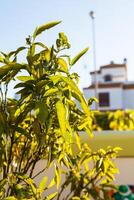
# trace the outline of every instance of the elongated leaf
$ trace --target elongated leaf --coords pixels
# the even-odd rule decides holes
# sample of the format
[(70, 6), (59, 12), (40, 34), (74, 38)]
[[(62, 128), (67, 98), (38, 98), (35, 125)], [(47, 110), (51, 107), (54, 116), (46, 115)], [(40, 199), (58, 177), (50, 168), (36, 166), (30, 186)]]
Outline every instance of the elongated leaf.
[(80, 151), (81, 149), (81, 141), (80, 137), (76, 131), (74, 134), (75, 135), (76, 143), (79, 149)]
[(15, 112), (14, 116), (17, 117), (21, 114), (19, 113), (22, 113), (24, 110), (26, 106), (26, 103), (23, 103)]
[(58, 88), (52, 88), (48, 90), (47, 90), (44, 95), (44, 96), (48, 96), (53, 95), (58, 92)]
[(34, 43), (34, 44), (46, 49), (47, 49), (47, 46), (40, 42), (38, 42)]
[(61, 76), (59, 75), (54, 75), (56, 76), (52, 76), (51, 75), (50, 80), (53, 81), (54, 85), (55, 85), (59, 82), (61, 81)]
[(34, 78), (30, 76), (18, 76), (17, 79), (21, 81), (23, 81), (26, 82), (24, 81), (34, 80)]
[(54, 177), (49, 184), (48, 187), (49, 188), (53, 187), (55, 184), (55, 182)]
[(53, 27), (59, 24), (60, 23), (62, 22), (60, 21), (52, 21), (54, 22), (50, 22), (41, 26), (37, 27), (35, 31), (34, 30), (33, 38), (35, 38), (44, 31)]
[(68, 72), (68, 67), (66, 61), (62, 58), (58, 58), (58, 65), (59, 65), (61, 70), (65, 72)]
[(26, 83), (22, 82), (17, 84), (16, 84), (14, 88), (14, 89), (22, 87), (29, 87), (26, 89), (31, 89), (32, 87), (33, 86)]
[(0, 62), (2, 62), (3, 64), (4, 60), (2, 57), (3, 56), (0, 56)]
[(73, 66), (83, 55), (87, 52), (89, 48), (86, 48), (83, 50), (73, 58), (71, 62), (71, 66)]
[(86, 127), (85, 128), (86, 134), (87, 132), (89, 136), (92, 137), (94, 136), (90, 128)]
[(44, 200), (52, 200), (57, 194), (57, 192), (54, 193), (49, 195), (47, 198), (43, 199)]
[(46, 187), (46, 182), (47, 184), (48, 177), (45, 176), (45, 178), (44, 176), (39, 185), (39, 188), (38, 188), (40, 192), (41, 195), (42, 193)]
[(0, 78), (4, 77), (7, 73), (11, 72), (11, 70), (16, 70), (25, 69), (26, 67), (26, 65), (15, 63), (10, 63), (10, 64), (2, 66), (1, 68), (0, 66)]
[(17, 54), (27, 48), (25, 47), (20, 47), (15, 51), (13, 51), (8, 54), (9, 57), (13, 56), (12, 55), (16, 56)]
[(1, 78), (7, 74), (12, 68), (13, 67), (9, 65), (5, 65), (1, 67), (0, 68), (0, 78)]
[(51, 58), (51, 48), (50, 50), (48, 49), (44, 51), (44, 56), (46, 61), (49, 62)]
[(65, 81), (63, 82), (65, 82), (71, 87), (71, 91), (72, 90), (78, 94), (79, 95), (81, 95), (81, 93), (79, 89), (72, 79), (68, 77), (62, 77), (61, 75), (61, 79)]
[(59, 169), (56, 165), (54, 165), (55, 167), (55, 181), (57, 189), (58, 189), (60, 184), (61, 178), (61, 173)]
[(45, 124), (48, 118), (49, 114), (49, 113), (47, 105), (46, 106), (45, 102), (39, 102), (35, 105), (37, 105), (37, 109), (39, 109), (37, 114), (39, 121), (43, 124), (44, 122)]
[(64, 105), (60, 99), (59, 101), (57, 101), (56, 105), (57, 115), (60, 127), (61, 131), (63, 135), (63, 137), (66, 133), (66, 110), (64, 106)]
[(74, 96), (76, 96), (76, 98), (79, 102), (80, 103), (82, 108), (85, 112), (86, 113), (89, 115), (90, 114), (89, 111), (88, 105), (86, 101), (81, 92), (77, 86), (73, 81), (74, 80), (69, 79), (71, 78), (65, 77), (61, 77), (61, 79), (65, 81), (71, 88), (72, 92), (74, 92)]
[(11, 197), (7, 197), (2, 200), (18, 200), (13, 196), (9, 196)]

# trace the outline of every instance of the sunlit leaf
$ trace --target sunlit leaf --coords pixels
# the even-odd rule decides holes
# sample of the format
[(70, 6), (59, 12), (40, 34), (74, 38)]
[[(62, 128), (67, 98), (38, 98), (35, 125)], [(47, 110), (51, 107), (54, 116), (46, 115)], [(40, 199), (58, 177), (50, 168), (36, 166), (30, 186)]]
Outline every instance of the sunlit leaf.
[(36, 107), (37, 105), (37, 109), (39, 109), (38, 112), (36, 112), (38, 118), (41, 123), (46, 123), (46, 122), (48, 118), (49, 113), (48, 108), (45, 102), (44, 101), (40, 102), (42, 101), (38, 102), (37, 101)]
[(66, 110), (64, 106), (64, 105), (61, 100), (58, 100), (56, 104), (57, 115), (60, 127), (61, 131), (63, 135), (63, 137), (66, 133)]
[(50, 22), (48, 23), (43, 25), (36, 28), (34, 34), (33, 33), (33, 38), (35, 38), (44, 31), (46, 31), (46, 30), (51, 28), (59, 24), (60, 23), (62, 22), (60, 21), (52, 21), (54, 22)]
[(31, 76), (18, 76), (17, 79), (24, 82), (26, 81), (33, 80), (35, 79)]
[(18, 200), (13, 196), (9, 196), (11, 197), (7, 197), (2, 200)]
[(57, 165), (53, 165), (55, 166), (55, 181), (57, 189), (58, 189), (60, 184), (61, 178), (61, 174), (60, 170)]
[(71, 62), (71, 66), (73, 66), (83, 55), (87, 52), (89, 48), (86, 48), (83, 50), (73, 58)]
[(56, 192), (51, 194), (46, 198), (43, 200), (51, 200), (55, 198), (58, 192)]
[(61, 70), (65, 72), (68, 72), (68, 67), (66, 61), (62, 58), (58, 58), (58, 65), (59, 65)]
[(25, 47), (20, 47), (15, 51), (13, 51), (8, 54), (9, 57), (13, 56), (12, 55), (16, 56), (17, 54), (27, 48)]
[(52, 89), (48, 89), (43, 96), (45, 97), (48, 96), (56, 94), (59, 90), (57, 89), (59, 88), (50, 88)]
[(44, 176), (40, 183), (38, 188), (41, 194), (42, 194), (42, 193), (44, 190), (45, 189), (48, 178), (48, 177), (45, 176), (45, 178)]
[(55, 184), (55, 179), (53, 178), (49, 184), (48, 187), (49, 188), (53, 187)]

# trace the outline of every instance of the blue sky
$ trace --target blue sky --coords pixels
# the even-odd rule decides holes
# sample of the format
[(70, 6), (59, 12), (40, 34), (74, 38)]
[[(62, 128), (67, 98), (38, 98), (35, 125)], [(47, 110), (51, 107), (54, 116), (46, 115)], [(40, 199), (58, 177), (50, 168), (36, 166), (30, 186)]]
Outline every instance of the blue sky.
[(91, 20), (88, 13), (93, 9), (96, 14), (96, 45), (97, 69), (101, 65), (107, 64), (112, 60), (118, 63), (122, 63), (124, 58), (128, 58), (128, 76), (129, 80), (134, 80), (134, 7), (134, 0), (56, 0), (24, 0), (20, 1), (16, 0), (1, 0), (0, 5), (0, 17), (1, 21), (0, 36), (0, 50), (7, 52), (13, 50), (22, 45), (24, 45), (25, 37), (32, 33), (36, 26), (41, 25), (50, 21), (62, 20), (62, 23), (56, 27), (43, 34), (42, 39), (44, 41), (50, 46), (55, 40), (59, 32), (65, 32), (69, 39), (72, 47), (68, 53), (73, 56), (83, 49), (88, 46), (91, 47), (89, 51), (74, 68), (74, 71), (78, 72), (80, 76), (80, 88), (90, 85), (90, 77), (88, 72), (93, 70), (92, 35), (92, 31)]

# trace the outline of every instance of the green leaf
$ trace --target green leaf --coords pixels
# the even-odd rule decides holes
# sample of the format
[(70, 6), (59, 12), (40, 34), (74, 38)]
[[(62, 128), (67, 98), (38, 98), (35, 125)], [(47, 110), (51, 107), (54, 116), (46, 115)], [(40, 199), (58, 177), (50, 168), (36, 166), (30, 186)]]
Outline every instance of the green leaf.
[(38, 188), (40, 192), (41, 195), (46, 187), (46, 184), (48, 179), (49, 178), (45, 176), (45, 178), (44, 176), (39, 185), (39, 188)]
[(44, 97), (49, 96), (53, 95), (59, 91), (58, 88), (52, 88), (48, 90), (47, 90), (43, 96), (46, 96)]
[(34, 43), (34, 44), (46, 49), (47, 49), (47, 46), (40, 42), (38, 42)]
[(11, 197), (7, 197), (2, 200), (18, 200), (13, 196), (9, 196)]
[(8, 54), (9, 57), (13, 56), (12, 55), (16, 56), (17, 54), (27, 48), (25, 47), (20, 47), (15, 51), (13, 51)]
[(46, 61), (47, 61), (47, 64), (51, 59), (51, 49), (46, 49), (44, 52), (44, 56)]
[(58, 58), (58, 65), (59, 65), (61, 70), (64, 72), (68, 72), (68, 67), (66, 61), (62, 58)]
[(86, 101), (81, 92), (77, 86), (74, 81), (67, 77), (61, 77), (62, 81), (63, 79), (65, 83), (66, 82), (71, 88), (73, 94), (74, 92), (74, 97), (78, 100), (81, 105), (82, 108), (88, 116), (90, 114), (89, 111), (88, 105)]
[(26, 81), (33, 80), (35, 79), (31, 76), (18, 76), (17, 79), (24, 82)]
[(26, 103), (23, 103), (15, 112), (14, 116), (17, 117), (21, 114), (19, 113), (22, 113), (24, 110), (26, 106)]
[(76, 131), (74, 134), (75, 135), (76, 143), (79, 149), (80, 151), (81, 149), (81, 141), (80, 137)]
[(87, 52), (89, 48), (86, 48), (83, 50), (73, 58), (71, 62), (71, 66), (73, 66), (83, 55)]
[(92, 137), (94, 136), (90, 128), (86, 127), (84, 128), (86, 132), (86, 134), (87, 132), (89, 136)]
[(36, 104), (37, 108), (37, 113), (36, 111), (39, 121), (43, 124), (44, 122), (45, 124), (48, 118), (49, 114), (48, 108), (44, 101), (40, 102), (39, 102)]
[(59, 24), (60, 23), (62, 22), (60, 21), (52, 21), (54, 22), (50, 22), (41, 26), (37, 27), (34, 32), (33, 37), (34, 39), (40, 34), (44, 31), (46, 31), (46, 30), (51, 28)]
[(55, 181), (57, 189), (58, 189), (60, 184), (61, 178), (61, 174), (60, 170), (57, 165), (53, 165), (55, 166)]
[(98, 99), (94, 97), (92, 99), (91, 97), (88, 101), (88, 104), (89, 106), (92, 105), (93, 102), (99, 103)]
[(60, 99), (59, 101), (57, 101), (56, 105), (57, 115), (60, 127), (61, 131), (63, 135), (63, 137), (66, 133), (66, 110), (64, 106), (64, 105)]
[(15, 70), (26, 69), (26, 65), (15, 63), (10, 63), (10, 64), (2, 66), (1, 68), (0, 66), (0, 79), (4, 77), (6, 75), (8, 75), (6, 74), (12, 71), (10, 70)]
[(0, 62), (2, 62), (3, 64), (4, 60), (2, 57), (3, 56), (0, 56)]
[(0, 191), (3, 187), (4, 189), (5, 184), (7, 183), (7, 179), (6, 178), (1, 180), (0, 181)]
[(61, 81), (61, 76), (59, 75), (54, 75), (56, 76), (51, 76), (50, 79), (53, 83), (55, 85), (59, 82)]
[(71, 200), (80, 200), (82, 198), (75, 196), (71, 198), (73, 199)]
[(49, 188), (53, 187), (55, 184), (55, 182), (54, 177), (49, 184), (48, 187)]
[(71, 88), (71, 90), (72, 90), (78, 94), (79, 95), (81, 95), (81, 93), (79, 89), (75, 83), (71, 78), (67, 77), (62, 77), (61, 75), (61, 79), (68, 84)]
[(56, 192), (52, 194), (51, 194), (46, 198), (43, 200), (52, 200), (57, 194), (57, 192)]

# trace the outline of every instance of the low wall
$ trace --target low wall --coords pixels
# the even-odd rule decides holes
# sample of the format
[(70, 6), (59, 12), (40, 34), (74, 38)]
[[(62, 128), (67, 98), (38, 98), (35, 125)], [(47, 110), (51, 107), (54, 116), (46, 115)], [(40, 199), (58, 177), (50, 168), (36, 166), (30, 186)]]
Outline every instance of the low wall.
[(92, 149), (96, 151), (97, 150), (101, 148), (106, 148), (108, 146), (116, 147), (117, 146), (122, 148), (122, 151), (119, 152), (119, 156), (122, 157), (134, 157), (134, 131), (94, 131), (94, 137), (92, 138), (89, 137), (86, 133), (82, 132), (80, 134), (82, 141), (88, 143), (91, 148)]

